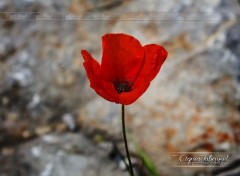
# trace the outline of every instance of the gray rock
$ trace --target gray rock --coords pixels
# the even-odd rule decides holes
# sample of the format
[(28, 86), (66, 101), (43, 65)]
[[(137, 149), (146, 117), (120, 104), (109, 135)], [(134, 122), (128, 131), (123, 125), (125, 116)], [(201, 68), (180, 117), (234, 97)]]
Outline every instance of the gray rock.
[[(231, 3), (225, 3), (225, 13), (215, 11), (222, 6), (222, 1), (206, 2), (208, 1), (177, 3), (173, 1), (153, 2), (146, 5), (139, 1), (132, 1), (130, 5), (123, 7), (129, 10), (134, 11), (142, 10), (147, 11), (168, 11), (175, 10), (181, 12), (189, 10), (199, 13), (187, 13), (191, 20), (186, 20), (185, 13), (170, 14), (167, 18), (169, 20), (143, 21), (124, 21), (118, 20), (114, 23), (112, 31), (117, 32), (121, 31), (136, 36), (143, 44), (152, 43), (164, 44), (169, 52), (169, 56), (160, 73), (151, 84), (150, 88), (137, 102), (127, 107), (127, 125), (131, 130), (133, 137), (146, 152), (155, 163), (161, 174), (166, 175), (190, 175), (199, 170), (172, 168), (174, 162), (171, 157), (172, 152), (183, 151), (232, 151), (238, 147), (239, 131), (233, 124), (239, 124), (239, 112), (236, 108), (238, 104), (237, 96), (239, 87), (237, 83), (238, 67), (239, 62), (235, 55), (225, 47), (226, 41), (226, 33), (236, 22), (234, 13), (229, 10), (235, 6)], [(80, 120), (88, 128), (97, 128), (105, 130), (120, 137), (121, 129), (120, 106), (105, 102), (102, 98), (98, 97), (86, 105), (80, 113)], [(215, 13), (211, 16), (206, 13), (206, 9)], [(118, 107), (114, 111), (112, 107)], [(183, 20), (174, 20), (179, 18)]]
[[(240, 54), (240, 43), (239, 45), (240, 36), (239, 38), (240, 33), (240, 29), (239, 31), (240, 24), (238, 23), (233, 26), (232, 27), (227, 33), (227, 36), (226, 47), (230, 49), (236, 57), (238, 60), (238, 74), (237, 79), (240, 85), (240, 56), (239, 58)], [(240, 100), (240, 87), (239, 89), (239, 96), (238, 96)]]
[(40, 176), (63, 176), (67, 175), (72, 176), (89, 176), (93, 175), (106, 176), (119, 176), (128, 175), (128, 173), (123, 171), (119, 170), (114, 162), (108, 159), (108, 153), (107, 153), (86, 138), (80, 134), (75, 134), (69, 133), (64, 135), (50, 134), (22, 145), (19, 147), (17, 155), (21, 158), (20, 164), (28, 165), (30, 169), (26, 170), (26, 175), (33, 176), (39, 175)]
[[(121, 138), (120, 106), (108, 102), (97, 96), (93, 90), (89, 88), (89, 83), (82, 65), (81, 49), (88, 49), (99, 62), (101, 58), (101, 36), (110, 32), (123, 32), (134, 36), (140, 40), (143, 45), (150, 43), (162, 44), (169, 51), (169, 56), (160, 73), (152, 83), (147, 92), (135, 103), (126, 108), (127, 118), (127, 127), (131, 129), (131, 134), (133, 138), (146, 152), (153, 161), (162, 175), (190, 175), (197, 172), (197, 170), (169, 168), (172, 164), (171, 155), (174, 151), (232, 151), (239, 146), (239, 107), (240, 87), (237, 82), (239, 78), (238, 39), (238, 26), (237, 22), (239, 8), (234, 1), (215, 0), (210, 2), (206, 0), (202, 1), (185, 0), (180, 2), (176, 0), (170, 1), (166, 0), (162, 1), (150, 0), (147, 4), (142, 1), (87, 1), (48, 1), (14, 0), (0, 2), (0, 11), (13, 11), (77, 13), (83, 11), (97, 11), (107, 10), (110, 14), (111, 20), (73, 21), (37, 21), (33, 20), (19, 21), (10, 20), (1, 23), (0, 38), (0, 128), (15, 129), (15, 126), (26, 123), (32, 129), (39, 125), (62, 121), (61, 117), (69, 113), (78, 119), (70, 118), (63, 118), (70, 128), (73, 120), (80, 123), (83, 129), (98, 129)], [(108, 175), (114, 166), (96, 153), (97, 147), (91, 144), (83, 146), (76, 141), (87, 140), (80, 136), (70, 135), (46, 137), (21, 145), (17, 158), (25, 162), (19, 165), (25, 175), (66, 175), (70, 169), (71, 174), (94, 175), (97, 170), (100, 175)], [(154, 21), (150, 17), (144, 20), (135, 14), (138, 20), (124, 19), (124, 12), (157, 12)], [(83, 148), (84, 153), (69, 153), (65, 145), (76, 145)], [(17, 121), (7, 120), (11, 113), (18, 115), (11, 118)], [(10, 164), (6, 169), (6, 173), (12, 169)], [(135, 150), (130, 141), (131, 151)], [(3, 157), (0, 161), (4, 162), (8, 160)], [(55, 142), (45, 142), (54, 138)]]

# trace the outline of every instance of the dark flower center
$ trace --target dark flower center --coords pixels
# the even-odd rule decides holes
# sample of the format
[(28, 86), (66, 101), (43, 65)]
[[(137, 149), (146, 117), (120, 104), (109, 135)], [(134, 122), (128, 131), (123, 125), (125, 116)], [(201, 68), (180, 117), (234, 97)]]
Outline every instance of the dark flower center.
[(123, 92), (129, 92), (133, 89), (130, 87), (132, 87), (131, 83), (127, 82), (128, 81), (124, 81), (122, 82), (117, 82), (113, 83), (115, 90), (119, 93), (117, 94), (121, 94)]

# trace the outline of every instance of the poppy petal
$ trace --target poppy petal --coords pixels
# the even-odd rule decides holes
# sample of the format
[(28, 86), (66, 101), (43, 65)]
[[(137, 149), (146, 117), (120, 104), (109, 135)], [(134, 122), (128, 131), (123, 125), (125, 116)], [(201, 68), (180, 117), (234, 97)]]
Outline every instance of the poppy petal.
[(135, 101), (146, 91), (149, 86), (151, 81), (155, 78), (160, 69), (168, 54), (166, 50), (162, 46), (154, 44), (147, 45), (143, 47), (138, 40), (131, 36), (126, 34), (107, 34), (102, 37), (102, 46), (103, 50), (102, 61), (101, 66), (85, 49), (81, 52), (84, 59), (84, 63), (83, 64), (90, 82), (90, 86), (101, 96), (105, 99), (112, 102), (128, 105)]
[(145, 60), (144, 65), (141, 71), (140, 77), (143, 76), (147, 76), (150, 82), (151, 81), (156, 77), (156, 76), (158, 72), (159, 72), (162, 65), (166, 59), (168, 54), (166, 50), (161, 46), (156, 44), (148, 44), (150, 45), (146, 45), (143, 47), (145, 52)]
[(159, 45), (153, 44), (148, 45), (144, 46), (145, 55), (145, 59), (144, 64), (140, 73), (136, 80), (133, 83), (132, 91), (130, 92), (125, 92), (119, 95), (119, 99), (120, 103), (126, 105), (130, 104), (134, 102), (147, 90), (149, 86), (151, 81), (155, 78), (161, 67), (161, 66), (167, 57), (167, 52), (164, 48)]
[(85, 68), (86, 72), (90, 82), (90, 86), (93, 87), (98, 87), (99, 85), (99, 80), (97, 79), (95, 79), (98, 74), (99, 76), (100, 70), (100, 64), (87, 52), (89, 51), (83, 50), (82, 49), (81, 53), (84, 59), (84, 63), (83, 64)]
[(150, 82), (148, 81), (144, 81), (139, 79), (137, 83), (136, 81), (136, 85), (133, 85), (133, 90), (130, 92), (124, 92), (120, 94), (119, 95), (119, 102), (122, 104), (127, 105), (131, 104), (137, 100), (148, 88), (150, 84)]
[(101, 67), (101, 73), (100, 73), (103, 79), (113, 82), (114, 81), (126, 81), (131, 82), (135, 79), (139, 72), (142, 66), (144, 59), (144, 50), (139, 41), (133, 37), (129, 35), (125, 34), (107, 34), (102, 37), (102, 41), (103, 53)]
[(82, 50), (81, 53), (84, 59), (84, 63), (83, 64), (85, 68), (87, 75), (88, 78), (90, 82), (90, 87), (94, 89), (96, 92), (98, 94), (104, 98), (109, 101), (118, 103), (118, 96), (114, 88), (113, 87), (112, 83), (109, 82), (109, 83), (102, 81), (102, 80), (99, 73), (100, 73), (100, 69), (101, 69), (99, 64), (86, 50)]
[(102, 82), (101, 89), (94, 89), (98, 95), (102, 96), (105, 99), (112, 102), (119, 103), (120, 103), (119, 101), (119, 97), (112, 83), (108, 82)]

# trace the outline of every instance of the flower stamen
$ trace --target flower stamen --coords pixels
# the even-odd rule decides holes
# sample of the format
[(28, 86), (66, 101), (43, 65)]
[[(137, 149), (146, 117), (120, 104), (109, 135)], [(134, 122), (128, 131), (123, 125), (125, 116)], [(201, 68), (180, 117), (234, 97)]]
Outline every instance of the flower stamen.
[(132, 89), (132, 84), (130, 82), (124, 81), (122, 82), (116, 82), (113, 84), (115, 89), (118, 93), (119, 94), (121, 94), (123, 92), (130, 92)]

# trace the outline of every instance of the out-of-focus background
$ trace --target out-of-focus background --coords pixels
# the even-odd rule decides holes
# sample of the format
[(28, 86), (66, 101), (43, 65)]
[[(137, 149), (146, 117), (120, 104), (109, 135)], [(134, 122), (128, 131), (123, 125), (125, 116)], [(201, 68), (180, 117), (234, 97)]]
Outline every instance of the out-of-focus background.
[[(240, 13), (240, 1), (228, 0), (164, 0), (160, 1), (156, 0), (71, 0), (67, 1), (59, 0), (0, 0), (0, 6), (1, 16), (0, 27), (0, 176), (127, 176), (122, 160), (125, 155), (123, 145), (121, 129), (120, 106), (106, 101), (100, 97), (91, 89), (82, 65), (83, 60), (80, 53), (80, 49), (87, 49), (96, 59), (101, 60), (101, 36), (107, 33), (126, 33), (134, 36), (143, 44), (155, 43), (163, 45), (169, 51), (169, 56), (158, 75), (144, 95), (132, 105), (126, 107), (126, 120), (128, 131), (128, 136), (131, 153), (136, 170), (139, 176), (182, 176), (213, 175), (219, 173), (212, 171), (217, 168), (192, 168), (174, 167), (174, 161), (171, 156), (173, 152), (223, 152), (238, 153), (240, 148)], [(7, 12), (29, 12), (33, 13), (46, 12), (54, 14), (65, 14), (65, 20), (57, 17), (50, 20), (36, 19), (20, 20), (21, 16), (11, 16)], [(79, 14), (86, 11), (89, 16), (74, 20), (74, 14)], [(154, 18), (140, 16), (148, 12), (154, 12)], [(100, 15), (92, 12), (105, 12)], [(111, 15), (104, 17), (104, 13)]]

